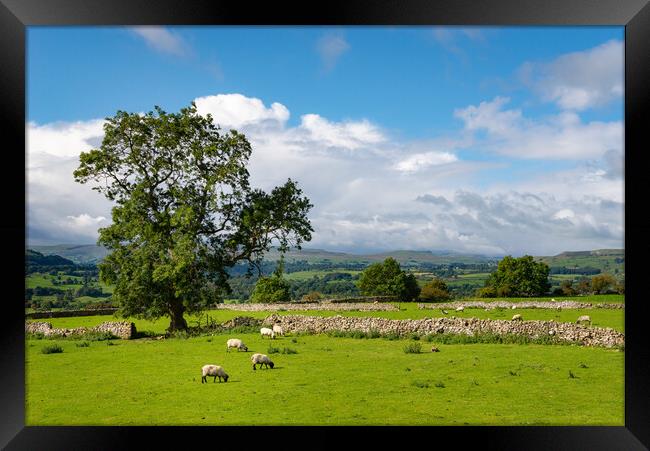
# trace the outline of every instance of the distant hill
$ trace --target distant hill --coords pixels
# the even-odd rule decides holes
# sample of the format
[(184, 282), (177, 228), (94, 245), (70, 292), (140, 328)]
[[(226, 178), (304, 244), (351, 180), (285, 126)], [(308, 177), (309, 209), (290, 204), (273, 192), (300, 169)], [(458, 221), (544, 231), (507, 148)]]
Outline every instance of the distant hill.
[[(402, 264), (417, 264), (421, 263), (444, 264), (456, 263), (473, 264), (491, 262), (497, 262), (501, 258), (474, 254), (463, 254), (450, 251), (426, 251), (398, 250), (372, 254), (354, 254), (342, 252), (335, 252), (312, 248), (298, 250), (293, 249), (285, 254), (285, 261), (306, 261), (310, 263), (328, 262), (337, 263), (374, 263), (392, 257)], [(621, 275), (624, 271), (624, 249), (599, 249), (590, 251), (566, 251), (554, 256), (541, 256), (535, 257), (535, 261), (542, 261), (551, 267), (566, 268), (594, 268), (599, 269), (603, 272), (613, 272), (616, 268)], [(105, 248), (95, 245), (57, 245), (55, 246), (30, 246), (33, 250), (44, 255), (57, 255), (78, 263), (96, 263), (102, 260), (108, 252)], [(265, 256), (265, 260), (274, 261), (280, 259), (280, 253), (274, 248)]]
[(31, 267), (36, 266), (74, 266), (74, 262), (68, 259), (62, 257), (58, 255), (45, 255), (39, 252), (29, 249), (25, 253), (26, 261), (26, 265)]
[(579, 268), (594, 268), (599, 269), (603, 272), (610, 273), (624, 274), (625, 252), (621, 249), (601, 249), (589, 251), (567, 251), (554, 256), (536, 257), (535, 260), (543, 262), (547, 264), (551, 267), (562, 267), (570, 269)]
[(74, 263), (78, 264), (99, 263), (109, 252), (103, 247), (92, 244), (87, 245), (63, 245), (41, 246), (30, 246), (31, 249), (45, 255), (57, 255), (73, 261)]

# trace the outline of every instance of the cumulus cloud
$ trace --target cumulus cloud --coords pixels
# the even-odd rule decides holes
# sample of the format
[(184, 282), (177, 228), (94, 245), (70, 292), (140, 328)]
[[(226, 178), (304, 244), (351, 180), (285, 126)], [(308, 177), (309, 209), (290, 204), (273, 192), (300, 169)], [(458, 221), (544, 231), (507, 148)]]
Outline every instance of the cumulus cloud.
[(523, 64), (519, 72), (521, 78), (524, 83), (534, 89), (543, 101), (556, 103), (561, 109), (579, 111), (594, 107), (601, 106), (616, 100), (622, 100), (624, 85), (624, 66), (623, 62), (624, 54), (623, 42), (618, 40), (612, 40), (596, 47), (583, 51), (564, 54), (550, 62), (528, 62)]
[(321, 37), (317, 43), (317, 50), (320, 56), (323, 66), (326, 71), (331, 71), (335, 66), (341, 56), (351, 48), (341, 32), (331, 32)]
[(267, 108), (260, 99), (247, 97), (240, 94), (219, 94), (219, 95), (200, 97), (195, 99), (196, 106), (199, 113), (203, 115), (211, 114), (215, 123), (224, 127), (239, 128), (249, 125), (269, 124), (273, 126), (280, 127), (289, 119), (290, 114), (288, 109), (282, 104), (275, 102), (271, 104), (270, 108)]
[[(615, 146), (602, 151), (587, 163), (570, 170), (540, 176), (515, 185), (507, 180), (483, 190), (476, 188), (476, 173), (495, 165), (492, 161), (462, 161), (453, 151), (481, 141), (462, 138), (435, 142), (404, 142), (391, 137), (382, 127), (367, 120), (332, 121), (315, 113), (303, 114), (296, 126), (288, 126), (289, 108), (278, 102), (266, 104), (261, 100), (236, 93), (195, 98), (200, 114), (211, 113), (216, 122), (225, 127), (233, 127), (246, 134), (254, 149), (249, 164), (252, 185), (267, 190), (291, 178), (297, 181), (314, 205), (310, 218), (315, 230), (310, 246), (346, 251), (368, 251), (386, 249), (441, 249), (497, 255), (523, 251), (549, 255), (573, 248), (622, 247), (622, 180), (622, 155)], [(71, 174), (78, 164), (78, 153), (97, 146), (101, 140), (103, 119), (84, 122), (45, 124), (28, 123), (28, 235), (42, 242), (91, 242), (97, 239), (97, 228), (110, 224), (110, 203), (88, 186), (75, 183)], [(503, 109), (508, 99), (499, 99), (465, 110), (460, 117), (468, 122), (467, 132), (485, 131), (492, 145), (502, 145), (533, 128), (535, 123), (526, 119), (520, 111)], [(576, 127), (581, 123), (570, 117), (547, 123), (547, 127)], [(488, 113), (503, 114), (501, 124), (490, 123)], [(603, 174), (586, 179), (599, 171)]]
[(173, 32), (162, 26), (137, 26), (135, 27), (130, 27), (130, 30), (145, 41), (147, 45), (157, 51), (177, 56), (186, 56), (190, 51), (190, 47), (178, 33)]
[(490, 101), (481, 102), (478, 106), (473, 105), (455, 110), (454, 115), (463, 121), (466, 130), (470, 132), (485, 132), (486, 136), (477, 146), (487, 151), (518, 158), (527, 158), (569, 160), (595, 158), (612, 149), (622, 152), (623, 144), (623, 125), (621, 121), (593, 121), (584, 123), (576, 113), (566, 112), (535, 120), (524, 117), (520, 109), (503, 109), (510, 99), (503, 97), (497, 97)]
[(397, 171), (408, 173), (416, 172), (433, 166), (448, 164), (458, 161), (458, 159), (454, 154), (447, 152), (440, 152), (432, 151), (430, 152), (414, 154), (400, 161), (394, 166)]

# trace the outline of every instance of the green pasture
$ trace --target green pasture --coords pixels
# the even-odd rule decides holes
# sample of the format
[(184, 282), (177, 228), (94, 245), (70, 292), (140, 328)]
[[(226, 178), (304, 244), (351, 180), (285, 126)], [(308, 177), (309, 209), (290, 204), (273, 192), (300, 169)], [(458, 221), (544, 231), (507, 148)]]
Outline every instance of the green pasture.
[[(78, 340), (26, 340), (26, 422), (28, 426), (63, 425), (510, 425), (624, 425), (624, 353), (617, 350), (574, 346), (487, 344), (437, 345), (441, 352), (430, 353), (430, 342), (407, 340), (334, 338), (323, 335), (284, 336), (272, 341), (260, 338), (258, 334), (238, 334), (249, 347), (249, 352), (225, 352), (225, 343), (231, 334), (186, 339), (111, 341), (93, 341), (86, 347), (77, 347)], [(254, 352), (268, 353), (269, 346), (292, 349), (296, 354), (269, 354), (275, 365), (274, 369), (252, 369), (250, 355)], [(201, 383), (200, 367), (208, 363), (222, 365), (231, 378), (227, 383)], [(61, 354), (42, 354), (41, 347), (56, 343), (64, 349)], [(403, 350), (407, 343), (421, 343), (423, 353), (407, 354)]]

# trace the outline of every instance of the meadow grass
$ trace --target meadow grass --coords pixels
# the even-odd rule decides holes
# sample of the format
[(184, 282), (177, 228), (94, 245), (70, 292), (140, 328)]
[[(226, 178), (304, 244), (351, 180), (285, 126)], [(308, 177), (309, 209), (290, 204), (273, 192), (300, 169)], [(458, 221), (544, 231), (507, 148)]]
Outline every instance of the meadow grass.
[[(362, 424), (381, 425), (624, 425), (624, 353), (612, 349), (571, 346), (494, 344), (436, 344), (441, 352), (430, 353), (430, 344), (422, 341), (422, 353), (404, 353), (404, 346), (415, 342), (409, 339), (391, 340), (384, 338), (363, 340), (322, 335), (297, 335), (278, 338), (271, 343), (255, 333), (236, 335), (250, 347), (248, 352), (226, 352), (225, 343), (230, 334), (185, 339), (112, 341), (113, 346), (95, 343), (88, 347), (78, 347), (73, 340), (52, 340), (65, 352), (44, 355), (39, 350), (47, 343), (40, 340), (26, 340), (26, 425), (33, 425), (358, 425)], [(277, 353), (271, 356), (276, 368), (253, 371), (249, 356), (256, 352), (265, 353), (269, 346), (293, 349), (296, 353)], [(201, 383), (200, 367), (208, 363), (221, 364), (230, 376), (229, 383)]]

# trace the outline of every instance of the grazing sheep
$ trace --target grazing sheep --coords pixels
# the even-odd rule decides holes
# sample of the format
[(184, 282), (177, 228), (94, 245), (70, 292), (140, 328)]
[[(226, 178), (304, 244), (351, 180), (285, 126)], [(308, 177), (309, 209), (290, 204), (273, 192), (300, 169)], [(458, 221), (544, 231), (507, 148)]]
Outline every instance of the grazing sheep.
[(272, 370), (274, 368), (274, 364), (269, 358), (267, 355), (256, 353), (251, 356), (251, 360), (253, 363), (253, 369), (256, 370), (256, 364), (260, 364), (260, 369), (264, 364), (268, 369), (269, 365)]
[(576, 323), (581, 324), (586, 322), (590, 324), (588, 325), (591, 325), (591, 321), (590, 316), (586, 315), (582, 315), (577, 319)]
[(213, 376), (213, 382), (217, 382), (216, 381), (217, 376), (221, 382), (222, 377), (226, 383), (229, 377), (221, 366), (209, 364), (202, 367), (202, 383), (207, 383), (207, 376)]
[(248, 351), (248, 349), (246, 345), (239, 339), (234, 338), (232, 339), (227, 340), (227, 351), (228, 353), (230, 348), (236, 348), (240, 351)]
[(516, 305), (514, 305), (510, 308), (515, 309), (516, 309)]
[(273, 329), (272, 327), (273, 332), (277, 335), (283, 336), (284, 335), (282, 327), (276, 324), (277, 325), (273, 325)]
[(446, 315), (447, 314), (449, 313), (445, 310), (443, 308), (442, 310), (441, 308), (441, 312)]
[(431, 352), (439, 352), (439, 349), (437, 347), (433, 346), (431, 349)]
[(454, 310), (461, 312), (464, 311), (464, 307), (462, 306), (458, 307)]
[(265, 336), (269, 336), (270, 339), (274, 339), (275, 337), (275, 333), (272, 329), (264, 327), (265, 328), (261, 328), (260, 331), (262, 338)]
[(512, 317), (512, 321), (522, 321), (522, 317), (521, 314), (516, 314)]

